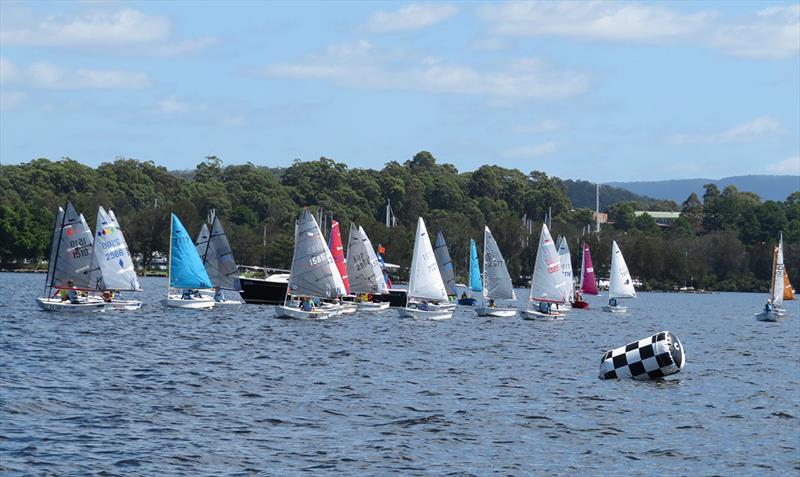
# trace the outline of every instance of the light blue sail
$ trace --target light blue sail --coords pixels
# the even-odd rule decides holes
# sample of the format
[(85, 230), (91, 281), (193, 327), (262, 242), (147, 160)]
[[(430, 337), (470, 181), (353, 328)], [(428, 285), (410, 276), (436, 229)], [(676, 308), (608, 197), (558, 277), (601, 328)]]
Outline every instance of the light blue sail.
[(170, 266), (170, 286), (174, 288), (189, 288), (193, 289), (212, 288), (212, 283), (197, 252), (193, 241), (176, 215), (172, 213), (171, 261)]
[(483, 290), (476, 246), (475, 242), (472, 238), (470, 241), (470, 271), (469, 284), (471, 291), (480, 292)]

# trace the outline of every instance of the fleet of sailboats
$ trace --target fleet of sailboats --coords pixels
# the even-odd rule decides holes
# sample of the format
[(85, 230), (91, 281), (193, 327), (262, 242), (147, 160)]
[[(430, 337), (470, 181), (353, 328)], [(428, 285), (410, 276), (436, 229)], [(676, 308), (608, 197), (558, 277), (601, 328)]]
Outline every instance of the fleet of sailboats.
[[(388, 308), (389, 302), (373, 302), (372, 296), (387, 294), (390, 288), (381, 257), (376, 252), (363, 228), (351, 222), (346, 253), (342, 244), (338, 221), (332, 220), (328, 242), (309, 209), (303, 209), (295, 225), (295, 240), (292, 263), (284, 304), (276, 307), (275, 316), (281, 318), (322, 319), (353, 311), (379, 311)], [(44, 293), (36, 302), (47, 311), (103, 311), (107, 309), (135, 310), (141, 307), (141, 301), (122, 299), (119, 293), (141, 291), (130, 251), (113, 210), (98, 207), (95, 231), (91, 231), (83, 215), (69, 201), (57, 210)], [(196, 243), (192, 242), (185, 228), (176, 215), (171, 214), (166, 305), (181, 308), (205, 309), (221, 303), (242, 303), (225, 297), (223, 291), (240, 291), (238, 268), (221, 222), (212, 211), (208, 224), (203, 224)], [(580, 279), (575, 289), (570, 251), (566, 238), (560, 236), (555, 245), (546, 222), (542, 227), (534, 263), (528, 306), (518, 312), (524, 319), (545, 320), (563, 320), (565, 315), (557, 307), (588, 308), (583, 295), (598, 295), (598, 287), (588, 243), (581, 243)], [(444, 235), (440, 230), (432, 247), (423, 218), (419, 217), (417, 226), (405, 306), (400, 308), (400, 316), (437, 320), (450, 318), (456, 305), (450, 301), (457, 292), (455, 273)], [(514, 316), (518, 311), (515, 305), (516, 297), (506, 262), (489, 228), (485, 226), (482, 273), (475, 240), (470, 240), (469, 291), (480, 292), (481, 302), (475, 309), (478, 316)], [(764, 310), (755, 316), (761, 321), (778, 321), (785, 313), (783, 300), (794, 300), (794, 292), (785, 269), (782, 235), (774, 249), (770, 291)], [(618, 244), (612, 240), (608, 303), (602, 311), (624, 313), (628, 309), (617, 300), (637, 297), (634, 283)], [(477, 300), (462, 296), (458, 304), (474, 304)], [(511, 304), (498, 307), (500, 300)]]
[(612, 240), (612, 250), (611, 267), (609, 283), (609, 304), (602, 307), (603, 311), (615, 313), (626, 313), (627, 307), (619, 305), (618, 300), (626, 298), (636, 298), (636, 293), (633, 282), (622, 254), (616, 242)]

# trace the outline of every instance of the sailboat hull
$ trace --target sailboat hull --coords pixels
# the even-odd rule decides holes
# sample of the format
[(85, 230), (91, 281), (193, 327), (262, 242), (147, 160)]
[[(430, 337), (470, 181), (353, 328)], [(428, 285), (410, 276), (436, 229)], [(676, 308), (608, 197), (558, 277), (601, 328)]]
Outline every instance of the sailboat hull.
[(123, 310), (132, 311), (137, 310), (141, 308), (142, 302), (137, 300), (114, 300), (105, 303), (107, 309), (114, 310)]
[(453, 309), (427, 310), (422, 310), (415, 308), (403, 307), (405, 308), (399, 308), (399, 316), (403, 317), (426, 320), (443, 320), (450, 319), (453, 313)]
[(516, 308), (476, 307), (475, 310), (478, 316), (485, 317), (512, 317), (517, 315), (518, 311)]
[(521, 317), (526, 320), (545, 321), (559, 321), (565, 319), (565, 315), (561, 313), (557, 313), (553, 312), (549, 313), (544, 313), (540, 311), (533, 309), (525, 309), (520, 312)]
[(579, 300), (572, 302), (572, 308), (585, 309), (589, 307), (589, 303), (585, 301)]
[(311, 311), (305, 311), (296, 307), (292, 307), (281, 305), (275, 306), (274, 317), (281, 319), (285, 319), (308, 320), (313, 321), (326, 320), (332, 316), (331, 312), (320, 309), (316, 309)]
[(388, 309), (390, 304), (387, 302), (358, 302), (357, 305), (357, 312), (376, 312)]
[(84, 302), (76, 303), (72, 303), (68, 301), (63, 301), (59, 298), (37, 298), (38, 305), (45, 311), (70, 312), (105, 312), (106, 304), (101, 301), (91, 300)]
[(209, 309), (214, 307), (215, 303), (213, 299), (208, 297), (194, 297), (190, 299), (183, 299), (181, 295), (168, 295), (168, 297), (161, 302), (166, 306), (187, 309)]
[(775, 322), (779, 321), (781, 317), (781, 313), (774, 311), (769, 312), (763, 312), (755, 314), (757, 321)]
[(477, 302), (477, 299), (473, 298), (463, 298), (458, 300), (458, 305), (471, 306), (475, 306)]
[(623, 306), (603, 305), (602, 307), (602, 311), (606, 312), (617, 313), (626, 313), (627, 311), (627, 307)]

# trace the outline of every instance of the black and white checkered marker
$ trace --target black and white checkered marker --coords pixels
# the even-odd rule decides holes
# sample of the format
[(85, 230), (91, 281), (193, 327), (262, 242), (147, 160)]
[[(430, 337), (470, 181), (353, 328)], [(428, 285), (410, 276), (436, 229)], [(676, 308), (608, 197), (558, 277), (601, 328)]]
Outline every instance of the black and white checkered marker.
[(642, 380), (659, 378), (679, 372), (685, 364), (685, 357), (683, 347), (677, 337), (667, 331), (663, 331), (652, 336), (606, 352), (601, 361), (599, 377), (603, 379), (613, 379), (630, 378)]

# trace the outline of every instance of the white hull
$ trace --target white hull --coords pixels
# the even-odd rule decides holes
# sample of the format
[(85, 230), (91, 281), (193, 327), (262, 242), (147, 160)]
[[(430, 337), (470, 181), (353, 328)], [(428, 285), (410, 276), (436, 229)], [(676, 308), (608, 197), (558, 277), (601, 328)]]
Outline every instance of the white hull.
[(606, 312), (617, 313), (626, 313), (627, 311), (627, 307), (623, 306), (602, 305), (602, 311)]
[(110, 302), (105, 302), (106, 308), (113, 310), (125, 310), (132, 311), (137, 310), (141, 308), (142, 302), (137, 300), (113, 300)]
[(105, 302), (94, 300), (85, 301), (75, 304), (68, 301), (63, 301), (59, 298), (37, 298), (37, 302), (42, 309), (46, 311), (71, 312), (101, 312), (105, 311), (106, 306)]
[(755, 314), (757, 321), (775, 322), (779, 321), (782, 315), (774, 311), (770, 312), (763, 312)]
[(512, 317), (517, 315), (518, 311), (516, 308), (508, 308), (486, 307), (476, 307), (475, 310), (478, 316), (485, 317)]
[(202, 297), (198, 298), (194, 297), (190, 299), (182, 299), (182, 295), (168, 295), (167, 299), (162, 299), (162, 303), (167, 306), (172, 307), (188, 309), (209, 309), (215, 306), (214, 298)]
[(314, 320), (324, 320), (332, 317), (331, 312), (320, 309), (316, 309), (311, 311), (305, 311), (300, 308), (282, 305), (275, 306), (275, 317), (283, 319)]
[[(215, 306), (224, 305), (240, 305), (244, 302), (230, 299), (226, 299), (222, 301), (215, 301)], [(214, 293), (209, 293), (204, 291), (200, 291), (200, 295), (204, 298), (209, 298), (214, 300)], [(234, 294), (239, 297), (238, 293)]]
[(385, 310), (389, 308), (389, 302), (358, 302), (357, 305), (357, 312), (375, 312)]
[(454, 311), (455, 307), (456, 307), (456, 303), (428, 303), (429, 310), (440, 311)]
[(527, 320), (548, 321), (556, 321), (565, 319), (565, 315), (561, 313), (557, 313), (553, 312), (549, 313), (544, 313), (534, 309), (525, 309), (520, 312), (522, 318)]
[(398, 308), (400, 317), (404, 317), (427, 320), (441, 320), (450, 319), (453, 313), (453, 309), (427, 310), (422, 310), (415, 308), (409, 308), (405, 307), (403, 308)]

